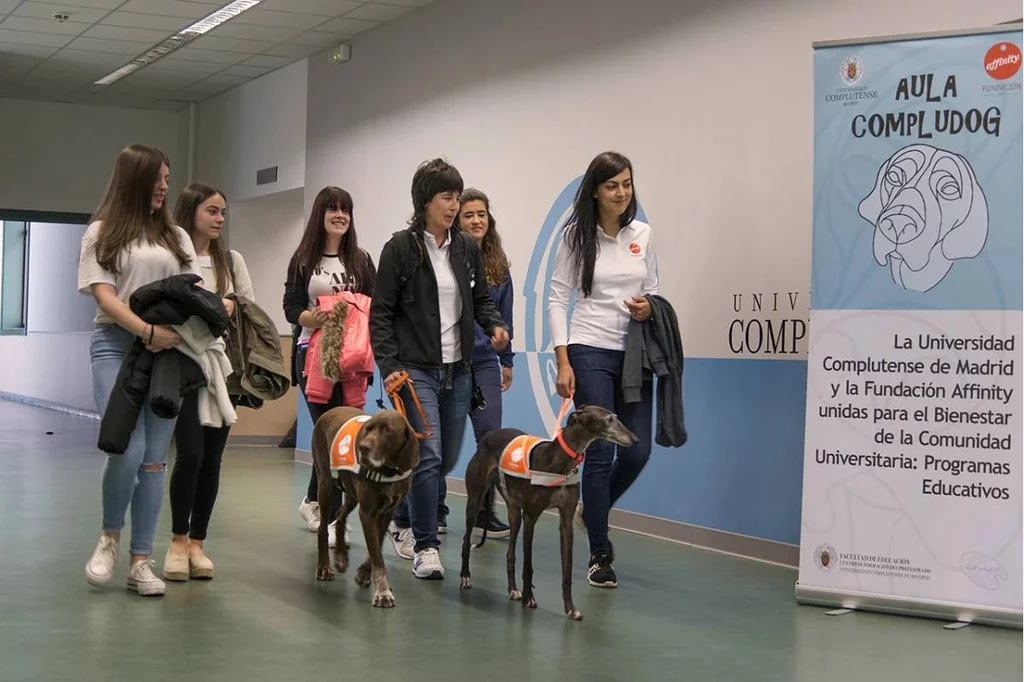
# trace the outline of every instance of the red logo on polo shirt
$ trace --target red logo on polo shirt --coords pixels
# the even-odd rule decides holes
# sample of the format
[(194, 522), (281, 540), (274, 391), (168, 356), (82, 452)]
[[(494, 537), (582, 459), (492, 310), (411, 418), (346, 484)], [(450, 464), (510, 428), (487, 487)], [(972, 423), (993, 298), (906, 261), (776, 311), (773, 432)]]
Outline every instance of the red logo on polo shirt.
[(630, 252), (634, 255), (638, 255), (641, 253), (641, 249), (640, 245), (635, 242), (631, 242), (628, 247)]

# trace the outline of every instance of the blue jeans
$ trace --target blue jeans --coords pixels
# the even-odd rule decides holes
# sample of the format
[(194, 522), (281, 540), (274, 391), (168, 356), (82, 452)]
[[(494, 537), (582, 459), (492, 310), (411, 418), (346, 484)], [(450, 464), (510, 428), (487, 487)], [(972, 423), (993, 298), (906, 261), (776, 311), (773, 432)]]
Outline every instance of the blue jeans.
[(591, 555), (609, 554), (608, 529), (608, 516), (611, 508), (637, 478), (645, 466), (651, 454), (653, 391), (653, 379), (648, 374), (643, 381), (640, 403), (623, 403), (621, 383), (624, 352), (604, 349), (571, 343), (567, 349), (568, 358), (574, 372), (576, 384), (575, 403), (579, 405), (593, 405), (603, 407), (616, 413), (622, 423), (636, 435), (639, 441), (636, 445), (624, 448), (606, 441), (596, 441), (586, 450), (581, 483), (585, 522), (587, 527)]
[[(164, 490), (164, 481), (168, 451), (177, 420), (157, 418), (148, 404), (143, 406), (124, 455), (108, 455), (102, 475), (102, 530), (110, 532), (119, 531), (124, 527), (127, 508), (131, 504), (131, 531), (130, 552), (131, 556), (151, 556)], [(104, 413), (124, 357), (135, 340), (134, 335), (116, 324), (102, 324), (93, 332), (90, 347), (90, 357), (94, 397), (100, 415)]]
[[(413, 474), (412, 490), (395, 511), (395, 523), (401, 527), (412, 527), (416, 552), (439, 545), (437, 533), (438, 483), (455, 467), (464, 437), (466, 419), (469, 413), (472, 384), (469, 368), (461, 363), (454, 363), (436, 369), (406, 368), (431, 427), (433, 435), (420, 442), (420, 462)], [(411, 425), (419, 432), (424, 428), (409, 396), (403, 395)]]
[[(470, 413), (476, 444), (490, 430), (500, 429), (502, 424), (502, 414), (501, 367), (496, 356), (492, 361), (474, 363), (473, 368), (477, 384), (481, 389), (487, 404), (485, 408)], [(438, 523), (445, 523), (450, 510), (445, 503), (446, 493), (446, 481), (443, 476), (438, 483)]]

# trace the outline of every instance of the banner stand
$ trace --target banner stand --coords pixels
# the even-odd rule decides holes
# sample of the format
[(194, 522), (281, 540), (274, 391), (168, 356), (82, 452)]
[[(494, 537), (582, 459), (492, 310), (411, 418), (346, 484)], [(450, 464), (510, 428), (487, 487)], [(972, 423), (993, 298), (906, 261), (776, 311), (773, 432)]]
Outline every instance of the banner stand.
[(1022, 23), (1016, 22), (985, 28), (814, 43), (814, 190), (811, 294), (799, 574), (794, 597), (800, 604), (884, 613), (949, 621), (1021, 629), (1024, 592), (1024, 456), (1024, 133)]

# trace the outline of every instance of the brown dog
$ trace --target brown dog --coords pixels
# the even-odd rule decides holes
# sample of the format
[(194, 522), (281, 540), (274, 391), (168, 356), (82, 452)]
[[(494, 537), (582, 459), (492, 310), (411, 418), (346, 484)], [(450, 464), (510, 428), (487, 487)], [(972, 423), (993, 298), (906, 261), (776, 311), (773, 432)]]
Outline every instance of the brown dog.
[[(326, 412), (315, 424), (312, 436), (312, 457), (318, 478), (318, 498), (322, 520), (318, 534), (318, 551), (317, 580), (333, 580), (334, 574), (329, 560), (327, 531), (333, 496), (345, 493), (337, 521), (337, 528), (344, 528), (347, 517), (357, 505), (369, 556), (357, 569), (354, 581), (361, 586), (374, 585), (373, 607), (395, 607), (395, 599), (389, 585), (382, 553), (383, 538), (396, 506), (410, 491), (413, 472), (419, 460), (419, 441), (405, 417), (396, 410), (385, 409), (371, 416), (356, 408), (340, 407)], [(335, 552), (335, 567), (342, 573), (348, 568), (348, 550), (343, 542), (338, 542)]]

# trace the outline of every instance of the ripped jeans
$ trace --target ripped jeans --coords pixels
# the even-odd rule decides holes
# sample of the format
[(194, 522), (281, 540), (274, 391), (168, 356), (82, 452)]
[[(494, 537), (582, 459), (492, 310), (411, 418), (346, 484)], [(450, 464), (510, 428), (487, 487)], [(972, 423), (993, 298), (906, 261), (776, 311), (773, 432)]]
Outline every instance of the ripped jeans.
[[(129, 503), (131, 507), (131, 529), (130, 552), (131, 556), (151, 556), (164, 490), (164, 480), (169, 446), (174, 432), (176, 419), (163, 419), (156, 416), (147, 403), (140, 413), (124, 455), (107, 455), (102, 477), (102, 526), (104, 531), (119, 531), (123, 528)], [(115, 324), (100, 324), (92, 334), (90, 346), (90, 356), (94, 397), (99, 413), (103, 416), (123, 359), (136, 339), (130, 332)]]

